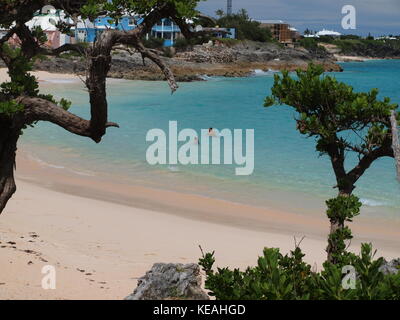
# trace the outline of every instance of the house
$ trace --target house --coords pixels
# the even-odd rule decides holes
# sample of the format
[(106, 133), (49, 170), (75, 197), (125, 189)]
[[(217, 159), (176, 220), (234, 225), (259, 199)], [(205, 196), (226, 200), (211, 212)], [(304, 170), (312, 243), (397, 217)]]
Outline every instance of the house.
[(211, 27), (205, 27), (197, 26), (196, 29), (196, 31), (202, 31), (206, 32), (210, 34), (214, 37), (216, 38), (227, 39), (236, 39), (236, 30), (235, 28), (231, 28)]
[[(52, 48), (56, 48), (66, 43), (71, 43), (72, 39), (69, 35), (63, 34), (56, 28), (57, 23), (61, 21), (66, 21), (65, 15), (62, 11), (53, 9), (49, 9), (43, 13), (42, 12), (36, 13), (32, 19), (25, 24), (29, 29), (33, 29), (39, 26), (47, 36), (47, 40), (45, 46)], [(13, 40), (17, 42), (17, 38)]]
[(137, 27), (137, 24), (141, 22), (141, 17), (124, 16), (116, 22), (109, 17), (98, 17), (93, 23), (88, 20), (78, 22), (77, 27), (73, 29), (75, 33), (75, 38), (80, 42), (94, 42), (97, 36), (102, 32), (107, 29), (112, 29), (128, 31), (133, 29)]
[(1, 28), (0, 29), (0, 39), (2, 39), (5, 35), (6, 37), (6, 35), (9, 30)]
[[(98, 17), (93, 23), (88, 20), (78, 22), (77, 26), (72, 28), (72, 29), (75, 34), (76, 41), (81, 42), (87, 42), (92, 43), (100, 33), (107, 29), (114, 29), (127, 31), (135, 29), (140, 24), (142, 20), (140, 17), (124, 16), (116, 23), (108, 17)], [(147, 36), (147, 38), (152, 37), (164, 39), (164, 46), (172, 46), (176, 40), (182, 36), (180, 29), (171, 19), (163, 19), (155, 25), (154, 25), (151, 31)]]
[(296, 41), (300, 38), (300, 34), (296, 29), (292, 27), (287, 23), (281, 20), (259, 20), (260, 24), (261, 22), (261, 27), (268, 28), (271, 30), (271, 33), (274, 39), (285, 45), (290, 45)]
[[(142, 22), (142, 18), (138, 16), (125, 15), (116, 22), (109, 17), (103, 16), (96, 18), (93, 22), (88, 20), (79, 19), (75, 26), (71, 27), (72, 36), (63, 34), (56, 28), (57, 23), (61, 21), (72, 24), (72, 20), (65, 15), (63, 11), (57, 10), (50, 6), (48, 6), (35, 15), (33, 19), (26, 24), (31, 29), (39, 27), (45, 32), (48, 40), (46, 43), (47, 47), (55, 48), (67, 43), (84, 42), (93, 43), (96, 39), (104, 30), (111, 29), (123, 30), (127, 31), (135, 29)], [(165, 18), (154, 25), (151, 31), (146, 38), (152, 37), (164, 39), (164, 46), (173, 46), (176, 40), (183, 37), (179, 26), (175, 24), (173, 20)], [(215, 28), (215, 36), (222, 38), (236, 38), (236, 30), (232, 28)], [(18, 38), (12, 40), (18, 45)], [(193, 23), (193, 21), (188, 20), (187, 23)]]
[(173, 46), (176, 40), (183, 37), (183, 36), (179, 27), (179, 26), (174, 23), (171, 19), (166, 18), (164, 19), (163, 19), (155, 25), (153, 27), (151, 31), (150, 36), (157, 38), (161, 38), (164, 39), (164, 46), (168, 47)]

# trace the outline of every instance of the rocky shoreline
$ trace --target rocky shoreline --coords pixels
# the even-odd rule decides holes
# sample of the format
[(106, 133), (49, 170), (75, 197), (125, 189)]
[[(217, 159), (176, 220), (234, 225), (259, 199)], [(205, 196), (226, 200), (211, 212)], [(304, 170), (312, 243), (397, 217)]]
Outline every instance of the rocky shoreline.
[[(160, 51), (166, 64), (170, 66), (178, 82), (200, 81), (204, 80), (204, 76), (245, 77), (250, 75), (256, 70), (268, 71), (273, 70), (286, 70), (293, 71), (297, 69), (306, 69), (310, 62), (322, 65), (326, 71), (342, 71), (341, 66), (337, 64), (332, 54), (316, 55), (302, 48), (296, 49), (282, 47), (276, 44), (268, 43), (259, 43), (247, 41), (232, 46), (220, 45), (203, 45), (195, 46), (189, 50), (178, 52), (167, 52), (169, 57), (165, 56), (165, 52)], [(125, 50), (114, 50), (112, 60), (112, 66), (109, 74), (111, 78), (135, 80), (164, 80), (164, 76), (155, 64), (147, 59), (144, 65), (141, 55), (137, 53), (131, 53)], [(86, 62), (82, 57), (71, 55), (65, 55), (60, 57), (45, 57), (36, 61), (33, 70), (61, 73), (85, 74)]]

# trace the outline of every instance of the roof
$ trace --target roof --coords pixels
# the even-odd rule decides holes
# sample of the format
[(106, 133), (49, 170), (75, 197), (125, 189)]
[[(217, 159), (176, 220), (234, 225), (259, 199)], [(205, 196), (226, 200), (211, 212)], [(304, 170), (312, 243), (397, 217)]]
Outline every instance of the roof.
[(289, 24), (285, 22), (286, 21), (280, 20), (258, 20), (258, 22), (265, 24)]
[(35, 27), (40, 27), (44, 31), (57, 31), (56, 24), (61, 21), (66, 21), (65, 14), (61, 11), (50, 11), (49, 13), (45, 14), (36, 14), (31, 20), (26, 23), (26, 26), (31, 29)]
[(320, 36), (341, 36), (341, 33), (330, 30), (323, 29), (322, 31), (317, 32), (317, 35)]

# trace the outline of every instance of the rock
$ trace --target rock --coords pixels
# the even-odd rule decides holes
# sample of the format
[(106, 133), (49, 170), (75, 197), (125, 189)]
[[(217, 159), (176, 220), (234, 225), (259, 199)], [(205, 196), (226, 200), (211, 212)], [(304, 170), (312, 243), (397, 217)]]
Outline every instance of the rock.
[(181, 264), (172, 264), (156, 263), (138, 282), (138, 286), (132, 294), (125, 298), (125, 300), (160, 300), (175, 299), (200, 300), (209, 300), (209, 296), (201, 289), (201, 282), (200, 267), (196, 264), (189, 264), (185, 265)]
[(394, 260), (387, 262), (385, 259), (385, 261), (381, 267), (379, 269), (382, 273), (386, 275), (391, 274), (397, 274), (400, 270), (400, 258), (396, 259), (392, 259)]

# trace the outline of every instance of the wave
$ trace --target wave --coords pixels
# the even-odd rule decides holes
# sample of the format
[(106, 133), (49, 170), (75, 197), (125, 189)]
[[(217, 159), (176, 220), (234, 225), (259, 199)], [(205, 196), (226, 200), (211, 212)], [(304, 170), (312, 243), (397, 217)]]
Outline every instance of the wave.
[(279, 71), (271, 69), (270, 69), (267, 71), (265, 71), (260, 69), (256, 69), (252, 72), (252, 76), (270, 76), (274, 74), (279, 72)]
[(387, 206), (387, 203), (378, 201), (376, 200), (369, 199), (363, 198), (361, 198), (360, 201), (363, 205), (371, 207), (376, 207)]
[(75, 83), (78, 81), (75, 79), (46, 79), (45, 82), (48, 82), (58, 84)]
[(57, 169), (66, 170), (74, 174), (84, 176), (95, 176), (96, 174), (90, 171), (77, 170), (65, 167), (65, 166), (53, 164), (46, 162), (42, 160), (36, 156), (32, 155), (33, 154), (28, 154), (28, 158), (31, 160), (36, 162), (43, 167), (49, 167), (47, 168)]

